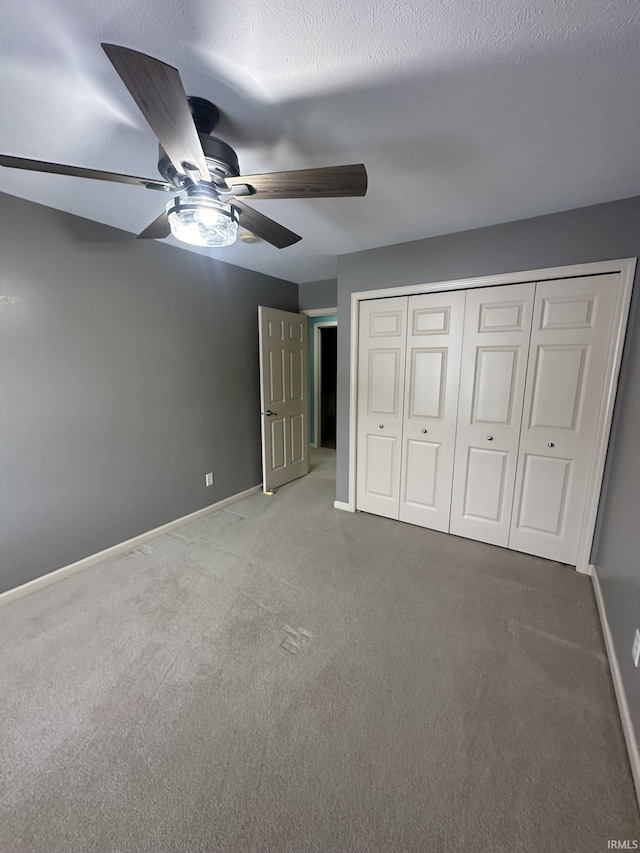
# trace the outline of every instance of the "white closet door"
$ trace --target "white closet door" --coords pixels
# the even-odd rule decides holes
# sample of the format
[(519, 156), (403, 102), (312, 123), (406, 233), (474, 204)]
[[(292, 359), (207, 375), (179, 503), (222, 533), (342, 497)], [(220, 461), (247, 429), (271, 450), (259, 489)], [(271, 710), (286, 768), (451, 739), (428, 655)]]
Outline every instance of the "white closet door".
[(522, 432), (518, 461), (514, 508), (509, 547), (569, 564), (576, 563), (594, 443), (603, 394), (619, 275), (611, 274), (537, 283)]
[(448, 531), (449, 527), (460, 366), (465, 297), (464, 290), (408, 297), (406, 369), (399, 520), (442, 531)]
[(466, 302), (450, 529), (451, 533), (501, 546), (508, 543), (527, 365), (535, 285), (532, 283), (468, 290)]
[(358, 382), (357, 469), (357, 509), (397, 519), (399, 511), (401, 449), (404, 391), (407, 304), (408, 296), (360, 302), (360, 328)]

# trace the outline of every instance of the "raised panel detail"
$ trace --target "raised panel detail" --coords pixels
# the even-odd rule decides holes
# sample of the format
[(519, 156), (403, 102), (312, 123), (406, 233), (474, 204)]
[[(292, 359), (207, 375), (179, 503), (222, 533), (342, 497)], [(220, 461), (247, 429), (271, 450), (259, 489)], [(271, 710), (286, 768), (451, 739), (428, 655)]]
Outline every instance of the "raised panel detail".
[(596, 295), (580, 297), (548, 297), (543, 300), (540, 329), (544, 330), (559, 329), (592, 328), (594, 319)]
[(449, 331), (450, 307), (441, 307), (443, 308), (419, 309), (413, 310), (413, 322), (412, 326), (414, 335), (445, 334)]
[(477, 348), (472, 410), (472, 423), (482, 422), (488, 424), (511, 424), (517, 360), (519, 347), (489, 347), (487, 348)]
[(290, 441), (291, 451), (291, 457), (290, 462), (295, 463), (304, 460), (305, 426), (305, 420), (303, 414), (298, 414), (291, 417), (290, 421), (291, 443)]
[(303, 338), (303, 328), (301, 322), (290, 322), (288, 325), (289, 341), (302, 342)]
[(368, 434), (366, 439), (367, 445), (365, 483), (365, 492), (369, 495), (391, 499), (393, 490), (393, 464), (396, 441), (394, 437)]
[(479, 332), (514, 331), (520, 331), (522, 327), (523, 307), (523, 302), (506, 302), (504, 303), (487, 303), (480, 306), (479, 324), (478, 329)]
[(571, 469), (571, 460), (546, 457), (530, 454), (525, 456), (518, 527), (554, 535), (560, 535), (562, 531), (568, 483)]
[(575, 430), (579, 414), (588, 345), (539, 345), (537, 350), (533, 392), (533, 400), (531, 408), (530, 427), (551, 427)]
[(447, 354), (446, 349), (414, 349), (412, 353), (410, 387), (409, 417), (426, 418), (442, 420), (443, 414), (446, 380)]
[(273, 471), (284, 468), (286, 459), (285, 444), (285, 423), (283, 418), (278, 419), (271, 419), (269, 423), (271, 434), (271, 466)]
[(385, 350), (370, 350), (369, 355), (369, 381), (368, 396), (369, 414), (385, 414), (396, 415), (398, 411), (398, 390), (400, 363), (400, 349), (387, 349)]
[(284, 321), (276, 321), (269, 319), (267, 321), (267, 336), (269, 340), (284, 340)]
[(370, 317), (370, 326), (369, 333), (371, 337), (380, 337), (399, 336), (402, 332), (402, 311), (392, 311), (388, 312), (372, 313)]
[(502, 515), (507, 452), (492, 451), (470, 446), (468, 454), (467, 471), (463, 504), (465, 518), (476, 519), (486, 522), (500, 522)]
[(294, 350), (289, 352), (290, 370), (290, 401), (301, 401), (303, 398), (303, 369), (304, 355), (301, 350)]
[(284, 389), (285, 385), (284, 374), (284, 351), (280, 350), (271, 350), (268, 352), (269, 366), (269, 371), (268, 375), (269, 383), (269, 404), (272, 404), (284, 402)]
[(418, 507), (436, 510), (436, 489), (439, 457), (440, 445), (435, 443), (409, 440), (406, 446), (406, 480), (404, 502)]

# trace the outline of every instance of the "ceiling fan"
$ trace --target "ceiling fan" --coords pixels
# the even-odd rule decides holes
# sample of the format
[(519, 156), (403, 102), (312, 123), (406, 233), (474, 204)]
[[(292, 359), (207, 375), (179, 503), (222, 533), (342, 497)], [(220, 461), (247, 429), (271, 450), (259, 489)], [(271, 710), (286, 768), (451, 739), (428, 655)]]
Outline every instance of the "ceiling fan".
[(367, 173), (362, 164), (240, 176), (237, 155), (227, 143), (211, 135), (219, 120), (219, 110), (204, 98), (187, 97), (177, 69), (155, 58), (126, 47), (103, 43), (103, 49), (160, 142), (158, 169), (164, 180), (150, 179), (4, 155), (0, 155), (0, 166), (137, 185), (145, 188), (175, 193), (163, 212), (137, 237), (144, 239), (166, 238), (171, 233), (180, 240), (197, 246), (220, 247), (234, 243), (239, 226), (279, 248), (284, 248), (297, 242), (301, 237), (246, 204), (244, 198), (269, 199), (364, 196), (367, 188)]

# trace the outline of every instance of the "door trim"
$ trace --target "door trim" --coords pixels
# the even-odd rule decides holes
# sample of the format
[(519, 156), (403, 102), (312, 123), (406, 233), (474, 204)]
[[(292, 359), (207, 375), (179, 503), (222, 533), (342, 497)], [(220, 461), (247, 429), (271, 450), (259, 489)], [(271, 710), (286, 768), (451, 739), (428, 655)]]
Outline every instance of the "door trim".
[(496, 275), (354, 292), (351, 295), (349, 440), (349, 501), (342, 505), (351, 512), (356, 511), (356, 467), (359, 326), (359, 303), (365, 300), (461, 289), (466, 289), (549, 280), (607, 273), (619, 273), (620, 280), (615, 309), (614, 328), (608, 355), (606, 381), (598, 423), (597, 439), (589, 479), (589, 485), (582, 524), (581, 540), (576, 569), (580, 572), (589, 574), (590, 558), (613, 412), (637, 259), (636, 257), (616, 260), (515, 272)]
[(331, 308), (307, 309), (303, 309), (298, 313), (305, 314), (310, 317), (327, 316), (337, 314), (337, 307), (329, 307)]

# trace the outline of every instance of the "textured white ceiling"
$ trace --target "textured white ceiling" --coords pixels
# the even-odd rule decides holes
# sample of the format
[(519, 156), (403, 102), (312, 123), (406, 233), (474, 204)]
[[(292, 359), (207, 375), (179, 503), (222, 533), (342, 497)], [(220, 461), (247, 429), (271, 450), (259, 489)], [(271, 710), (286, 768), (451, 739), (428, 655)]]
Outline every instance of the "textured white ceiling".
[[(640, 4), (635, 0), (327, 0), (246, 0), (242, 3), (225, 0), (24, 0), (4, 6), (0, 34), (0, 151), (7, 154), (156, 177), (156, 140), (100, 48), (101, 41), (118, 43), (153, 55), (179, 68), (188, 94), (204, 96), (219, 105), (224, 116), (216, 132), (236, 149), (244, 174), (364, 161), (370, 176), (366, 198), (253, 202), (254, 206), (304, 236), (299, 244), (280, 251), (266, 244), (235, 246), (209, 253), (228, 262), (300, 282), (334, 277), (339, 254), (640, 194)], [(0, 190), (137, 233), (159, 214), (166, 199), (160, 194), (132, 187), (0, 168)]]

